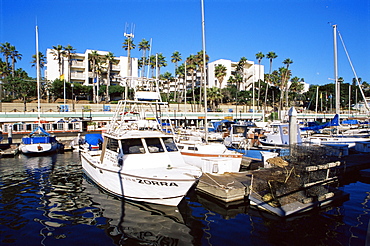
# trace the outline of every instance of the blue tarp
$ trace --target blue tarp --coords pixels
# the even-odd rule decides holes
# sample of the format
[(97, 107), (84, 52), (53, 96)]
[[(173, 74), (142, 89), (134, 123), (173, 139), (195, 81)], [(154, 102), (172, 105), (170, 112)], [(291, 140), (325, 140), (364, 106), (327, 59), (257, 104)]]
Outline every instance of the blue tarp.
[(213, 128), (208, 128), (208, 131), (211, 132), (215, 132), (222, 131), (222, 129), (220, 129), (220, 126), (225, 123), (234, 123), (234, 121), (224, 120), (220, 120), (222, 121), (212, 121), (211, 123), (213, 126)]
[(343, 119), (342, 124), (347, 124), (351, 125), (355, 124), (359, 124), (358, 121), (359, 120), (344, 120)]
[(102, 144), (103, 140), (102, 135), (100, 134), (86, 134), (85, 137), (86, 142), (91, 145), (98, 145), (100, 141)]
[(56, 142), (56, 138), (54, 136), (50, 137), (48, 136), (44, 137), (40, 136), (35, 136), (37, 137), (26, 137), (22, 138), (22, 142), (25, 144), (29, 144), (46, 143), (51, 143)]
[(222, 120), (218, 121), (211, 121), (211, 123), (213, 127), (214, 128), (208, 127), (208, 131), (211, 132), (220, 132), (222, 131), (221, 127), (224, 123), (227, 127), (230, 127), (230, 125), (235, 123), (234, 121), (226, 120)]
[(334, 118), (331, 121), (321, 125), (312, 126), (300, 128), (300, 129), (304, 131), (307, 130), (311, 130), (315, 131), (328, 127), (335, 126), (339, 126), (339, 116), (337, 113)]
[(50, 136), (50, 134), (45, 131), (41, 126), (38, 126), (35, 130), (30, 133), (30, 135), (32, 135), (38, 132), (35, 132), (39, 130), (42, 131), (40, 132), (47, 136)]

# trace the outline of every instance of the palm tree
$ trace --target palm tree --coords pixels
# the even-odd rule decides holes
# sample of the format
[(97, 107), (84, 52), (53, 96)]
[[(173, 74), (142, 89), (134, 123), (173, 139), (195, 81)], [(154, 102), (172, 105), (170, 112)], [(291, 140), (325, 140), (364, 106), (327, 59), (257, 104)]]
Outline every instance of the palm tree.
[(9, 68), (9, 61), (8, 61), (11, 55), (11, 47), (12, 47), (10, 43), (8, 42), (4, 43), (2, 43), (0, 47), (0, 52), (4, 54), (3, 55), (5, 58), (5, 63), (7, 68)]
[(67, 81), (70, 82), (71, 80), (71, 71), (70, 73), (72, 62), (72, 54), (76, 53), (75, 52), (75, 50), (72, 46), (68, 44), (65, 48), (64, 46), (64, 55), (67, 59), (68, 68), (67, 72), (68, 70)]
[(59, 78), (61, 77), (62, 73), (63, 58), (64, 52), (65, 54), (64, 47), (61, 45), (56, 45), (58, 46), (53, 46), (52, 53), (54, 57), (54, 60), (57, 60), (58, 64)]
[[(172, 54), (171, 58), (171, 62), (175, 64), (175, 74), (176, 76), (176, 72), (178, 67), (178, 62), (180, 62), (182, 60), (181, 55), (178, 51), (176, 51)], [(177, 89), (178, 79), (175, 78), (175, 84), (174, 99), (175, 103), (177, 100)]]
[(15, 67), (15, 63), (18, 61), (16, 60), (21, 60), (22, 56), (15, 48), (15, 46), (11, 46), (10, 51), (10, 55), (12, 63), (12, 75), (14, 78)]
[(287, 69), (284, 67), (280, 67), (277, 72), (276, 70), (272, 73), (273, 77), (272, 77), (271, 81), (274, 81), (274, 85), (278, 87), (279, 87), (280, 91), (279, 106), (280, 111), (283, 107), (283, 100), (285, 85), (285, 76), (287, 72)]
[(142, 39), (142, 40), (138, 45), (139, 51), (140, 51), (144, 52), (142, 54), (142, 62), (143, 60), (142, 67), (143, 67), (141, 77), (144, 77), (145, 73), (146, 57), (146, 51), (150, 49), (150, 46), (149, 41), (145, 40), (147, 39)]
[(214, 69), (215, 76), (217, 79), (219, 83), (219, 87), (221, 90), (223, 80), (226, 75), (227, 69), (224, 65), (220, 64), (219, 64), (215, 66), (215, 71)]
[(266, 55), (267, 60), (268, 58), (270, 62), (270, 66), (268, 80), (266, 86), (265, 99), (265, 103), (264, 104), (266, 109), (267, 104), (268, 90), (270, 80), (270, 76), (272, 71), (272, 65), (273, 59), (277, 58), (278, 57), (275, 52), (271, 51)]
[[(206, 87), (207, 86), (206, 83), (204, 76), (204, 63), (203, 54), (203, 50), (202, 50), (198, 52), (196, 56), (195, 54), (195, 65), (197, 66), (197, 70), (199, 70), (201, 75), (200, 87), (199, 94), (199, 104), (201, 104), (202, 96), (202, 91), (203, 91), (202, 87)], [(207, 64), (209, 60), (209, 57), (206, 53), (206, 64)]]
[(8, 67), (7, 67), (5, 62), (3, 62), (0, 58), (0, 78), (4, 78), (8, 76)]
[[(261, 52), (259, 52), (256, 54), (256, 58), (258, 62), (259, 68), (259, 78), (261, 77), (260, 71), (260, 67), (262, 59), (266, 56)], [(257, 106), (259, 109), (260, 101), (260, 95), (261, 87), (260, 89), (261, 85), (260, 84), (261, 80), (259, 79), (258, 80), (258, 91), (257, 102)]]
[(192, 78), (192, 98), (193, 96), (192, 105), (192, 112), (194, 112), (194, 108), (193, 104), (195, 103), (195, 92), (194, 77), (194, 73), (196, 69), (195, 57), (194, 55), (190, 55), (186, 60), (186, 64), (187, 64), (186, 68), (189, 73), (191, 74)]
[[(181, 65), (177, 67), (176, 71), (176, 75), (178, 78), (182, 78), (183, 82), (183, 86), (184, 87), (180, 88), (181, 93), (181, 97), (183, 100), (184, 96), (184, 92), (186, 92), (186, 81), (185, 70), (185, 66), (186, 64), (184, 63), (182, 64)], [(178, 100), (180, 97), (179, 95)]]
[[(41, 71), (45, 66), (46, 62), (46, 58), (43, 53), (39, 51), (39, 56), (38, 54), (39, 62), (40, 69), (39, 74), (40, 79), (41, 77)], [(32, 63), (31, 67), (36, 67), (37, 61), (37, 57), (35, 53), (33, 56), (32, 54), (32, 60), (31, 64)]]
[(108, 103), (110, 100), (109, 89), (110, 83), (110, 79), (111, 75), (110, 75), (112, 67), (112, 65), (115, 65), (119, 63), (117, 62), (119, 61), (115, 60), (114, 54), (111, 52), (110, 52), (106, 55), (105, 56), (105, 62), (107, 65), (107, 78), (106, 95), (106, 102)]
[(288, 76), (290, 63), (291, 64), (294, 62), (290, 59), (288, 58), (284, 60), (283, 63), (284, 64), (286, 65), (286, 71), (284, 77), (285, 83), (284, 81), (285, 89), (285, 93), (286, 103), (286, 107), (288, 107), (288, 81), (289, 79)]
[(207, 88), (207, 98), (211, 103), (213, 112), (216, 108), (216, 105), (218, 101), (222, 100), (222, 96), (223, 97), (221, 93), (221, 89), (217, 87), (213, 87), (211, 88)]
[(160, 80), (163, 80), (164, 82), (162, 90), (165, 90), (164, 85), (166, 85), (167, 102), (171, 101), (169, 100), (170, 88), (170, 84), (173, 79), (173, 77), (171, 73), (170, 72), (166, 72), (162, 75), (160, 75)]
[(158, 70), (158, 74), (160, 74), (160, 71), (161, 67), (165, 67), (167, 66), (167, 62), (166, 62), (165, 58), (162, 53), (158, 53), (160, 54), (157, 54), (157, 62)]
[(134, 49), (135, 49), (135, 44), (133, 42), (133, 38), (132, 40), (131, 36), (128, 36), (123, 43), (122, 49), (123, 47), (125, 51), (126, 50), (127, 50), (128, 64), (128, 70), (127, 75), (128, 77), (131, 76), (131, 50)]
[(98, 64), (100, 59), (99, 55), (97, 51), (93, 51), (89, 54), (89, 58), (88, 59), (90, 63), (90, 69), (92, 70), (93, 76), (93, 99), (95, 104), (97, 101), (97, 94), (95, 90), (95, 83), (99, 81), (96, 81), (97, 73), (96, 75), (97, 64)]
[(149, 64), (148, 64), (151, 70), (151, 76), (153, 79), (154, 75), (154, 70), (156, 67), (156, 55), (151, 55), (149, 58)]
[(244, 67), (247, 62), (247, 58), (245, 57), (241, 57), (237, 65), (236, 70), (236, 74), (239, 74), (242, 79), (240, 80), (238, 80), (237, 89), (238, 90), (240, 90), (240, 84), (244, 82)]
[[(43, 53), (39, 51), (38, 57), (39, 59), (39, 66), (40, 68), (38, 72), (39, 72), (39, 76), (41, 79), (41, 71), (45, 66), (46, 62), (46, 58)], [(46, 94), (47, 98), (47, 103), (49, 103), (49, 95), (48, 82), (46, 82), (42, 88)], [(34, 55), (32, 55), (31, 67), (36, 67), (37, 61), (37, 57), (35, 53)]]

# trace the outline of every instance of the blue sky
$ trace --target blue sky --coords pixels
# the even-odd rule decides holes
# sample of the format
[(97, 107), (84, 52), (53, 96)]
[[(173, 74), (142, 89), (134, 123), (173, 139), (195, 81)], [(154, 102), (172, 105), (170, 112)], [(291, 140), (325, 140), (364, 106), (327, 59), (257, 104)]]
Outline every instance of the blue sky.
[[(212, 61), (219, 59), (228, 59), (238, 62), (242, 56), (256, 62), (255, 54), (261, 51), (265, 54), (273, 50), (278, 56), (273, 62), (273, 70), (283, 66), (283, 60), (289, 58), (294, 61), (290, 66), (293, 75), (304, 79), (308, 84), (325, 84), (334, 82), (329, 79), (334, 77), (333, 58), (333, 29), (331, 24), (337, 24), (357, 74), (364, 81), (370, 82), (370, 0), (205, 0), (206, 51)], [(167, 58), (168, 66), (161, 69), (161, 73), (168, 71), (174, 74), (174, 66), (170, 61), (173, 51), (179, 51), (184, 61), (190, 54), (195, 54), (202, 49), (201, 28), (201, 7), (200, 0), (48, 0), (0, 0), (0, 43), (9, 42), (24, 56), (17, 64), (17, 68), (21, 67), (34, 77), (36, 73), (30, 62), (35, 51), (35, 24), (39, 25), (39, 50), (45, 54), (46, 49), (59, 44), (65, 46), (69, 44), (82, 54), (87, 49), (110, 51), (117, 56), (126, 56), (127, 52), (122, 47), (126, 25), (135, 25), (134, 34), (134, 43), (138, 44), (142, 39), (152, 40), (152, 54), (161, 53)], [(345, 82), (351, 82), (354, 76), (338, 36), (338, 56), (339, 76), (344, 78)], [(131, 52), (133, 57), (140, 57), (142, 52), (136, 49)], [(269, 61), (265, 58), (262, 63), (265, 67), (265, 74), (269, 69)]]

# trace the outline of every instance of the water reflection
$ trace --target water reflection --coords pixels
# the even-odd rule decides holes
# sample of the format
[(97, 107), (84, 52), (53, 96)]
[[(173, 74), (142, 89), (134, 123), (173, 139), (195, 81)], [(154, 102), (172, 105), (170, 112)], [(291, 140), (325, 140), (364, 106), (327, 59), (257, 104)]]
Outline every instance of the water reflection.
[[(117, 244), (115, 245), (130, 244), (173, 245), (191, 245), (192, 238), (189, 233), (190, 229), (185, 225), (177, 208), (164, 206), (130, 202), (115, 198), (102, 192), (83, 176), (77, 153), (67, 153), (63, 155), (36, 157), (29, 158), (21, 156), (17, 159), (11, 160), (12, 164), (1, 163), (0, 167), (1, 179), (1, 204), (2, 208), (0, 213), (2, 242), (7, 243), (43, 245), (74, 244), (80, 243), (84, 245)], [(26, 240), (23, 236), (27, 236)]]
[(21, 155), (13, 159), (0, 159), (0, 244), (31, 245), (180, 245), (364, 245), (369, 217), (369, 195), (370, 185), (358, 182), (345, 185), (342, 189), (351, 194), (350, 201), (296, 218), (282, 219), (265, 212), (251, 208), (247, 202), (226, 207), (194, 192), (189, 193), (177, 208), (127, 201), (115, 198), (101, 191), (83, 176), (78, 152), (30, 158)]
[(285, 219), (261, 210), (250, 207), (247, 201), (243, 203), (232, 205), (228, 207), (211, 200), (207, 196), (197, 195), (188, 200), (189, 205), (187, 213), (189, 215), (187, 223), (194, 224), (201, 221), (202, 225), (191, 226), (192, 233), (201, 236), (201, 238), (195, 237), (199, 245), (341, 245), (342, 239), (341, 234), (345, 231), (346, 234), (349, 229), (344, 220), (345, 213), (340, 204), (323, 209), (310, 212), (303, 215)]

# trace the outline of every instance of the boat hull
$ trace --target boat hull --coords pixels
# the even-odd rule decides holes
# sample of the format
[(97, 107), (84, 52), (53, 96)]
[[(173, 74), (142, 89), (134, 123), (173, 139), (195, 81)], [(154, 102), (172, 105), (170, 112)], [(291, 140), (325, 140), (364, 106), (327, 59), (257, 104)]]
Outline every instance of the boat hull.
[[(133, 170), (129, 171), (122, 170), (122, 168), (113, 168), (102, 165), (100, 163), (97, 159), (92, 158), (88, 152), (85, 152), (81, 154), (82, 165), (84, 173), (95, 183), (104, 190), (116, 196), (125, 198), (130, 200), (146, 202), (171, 206), (177, 206), (197, 180), (197, 177), (191, 175), (191, 170), (190, 169), (187, 175), (186, 170), (179, 168), (153, 168), (152, 170), (149, 168), (145, 169), (145, 172), (137, 171)], [(145, 175), (139, 175), (140, 172)]]
[(34, 155), (49, 154), (57, 152), (59, 148), (59, 145), (56, 141), (55, 143), (46, 143), (28, 144), (20, 144), (19, 148), (22, 153), (26, 155)]
[(181, 153), (185, 162), (185, 163), (201, 168), (203, 168), (204, 162), (208, 160), (209, 159), (214, 159), (219, 158), (227, 161), (227, 160), (231, 162), (231, 168), (230, 172), (238, 172), (240, 169), (240, 167), (242, 159), (242, 154), (205, 154), (186, 152), (182, 151)]

